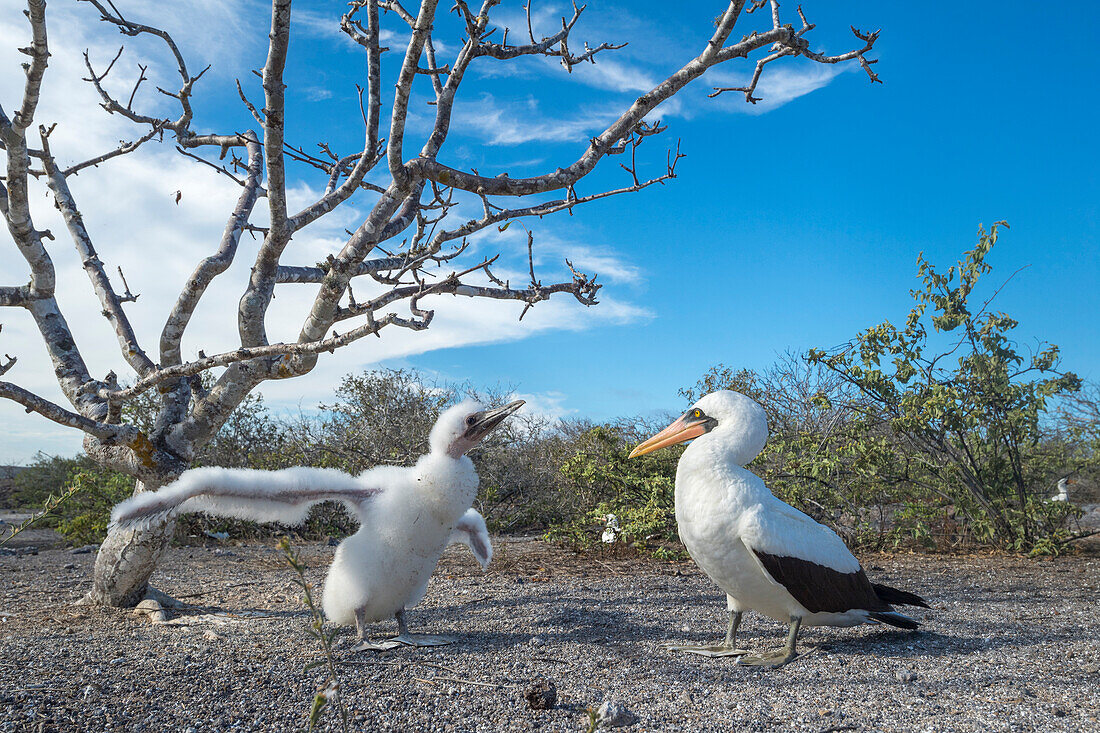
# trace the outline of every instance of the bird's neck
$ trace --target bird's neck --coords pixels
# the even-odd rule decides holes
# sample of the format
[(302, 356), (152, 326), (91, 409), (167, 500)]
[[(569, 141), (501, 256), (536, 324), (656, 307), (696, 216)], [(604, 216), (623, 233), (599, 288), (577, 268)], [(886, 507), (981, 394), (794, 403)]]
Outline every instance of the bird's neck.
[(714, 506), (720, 501), (729, 511), (735, 511), (758, 504), (773, 496), (758, 476), (739, 464), (734, 456), (718, 440), (709, 440), (713, 433), (695, 440), (684, 452), (677, 467), (676, 494), (678, 504), (682, 498), (692, 501), (702, 501), (705, 505)]
[(470, 507), (476, 497), (478, 486), (478, 477), (471, 460), (466, 455), (456, 459), (444, 453), (430, 453), (421, 457), (415, 468), (416, 479), (413, 483), (413, 490), (418, 495), (419, 503), (438, 515), (441, 521), (453, 523)]

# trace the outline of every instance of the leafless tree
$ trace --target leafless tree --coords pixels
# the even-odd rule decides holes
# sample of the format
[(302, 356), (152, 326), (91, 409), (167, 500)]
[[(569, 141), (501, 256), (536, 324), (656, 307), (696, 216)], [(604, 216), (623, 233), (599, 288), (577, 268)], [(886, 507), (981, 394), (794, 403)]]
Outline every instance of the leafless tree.
[[(519, 178), (456, 169), (438, 156), (449, 133), (457, 90), (472, 64), (503, 63), (531, 55), (558, 59), (566, 72), (620, 46), (605, 43), (580, 50), (570, 42), (585, 6), (575, 7), (553, 34), (541, 37), (532, 24), (530, 2), (524, 29), (500, 29), (489, 17), (500, 0), (485, 0), (477, 10), (458, 0), (449, 13), (439, 13), (438, 0), (424, 0), (411, 12), (397, 0), (354, 0), (340, 21), (340, 29), (363, 48), (368, 68), (362, 95), (363, 148), (341, 156), (323, 145), (317, 156), (287, 142), (284, 74), (292, 16), (290, 0), (272, 0), (268, 51), (262, 71), (262, 104), (253, 104), (238, 81), (239, 97), (256, 121), (256, 131), (213, 133), (196, 130), (191, 97), (205, 70), (194, 74), (169, 32), (127, 19), (110, 0), (84, 0), (124, 36), (158, 38), (179, 74), (178, 90), (160, 90), (179, 103), (175, 120), (142, 113), (135, 101), (145, 70), (133, 88), (118, 94), (107, 79), (113, 65), (85, 56), (89, 79), (107, 112), (129, 118), (137, 128), (136, 139), (84, 162), (62, 168), (50, 147), (51, 125), (36, 123), (35, 115), (49, 60), (45, 0), (26, 0), (32, 43), (21, 50), (27, 57), (25, 90), (12, 114), (0, 107), (0, 140), (7, 166), (0, 186), (0, 209), (13, 241), (30, 268), (30, 284), (0, 286), (0, 305), (25, 308), (32, 316), (51, 357), (57, 379), (70, 406), (57, 405), (14, 384), (0, 381), (0, 395), (50, 420), (85, 432), (84, 448), (98, 463), (135, 476), (139, 492), (173, 481), (243, 399), (263, 381), (306, 375), (320, 356), (390, 327), (423, 330), (432, 324), (431, 297), (443, 294), (522, 301), (529, 307), (556, 294), (568, 294), (584, 305), (596, 305), (599, 283), (569, 265), (570, 279), (544, 285), (530, 269), (530, 282), (519, 287), (495, 277), (494, 258), (463, 259), (469, 235), (525, 217), (539, 217), (616, 195), (635, 192), (674, 178), (679, 149), (670, 150), (659, 176), (645, 177), (633, 163), (640, 144), (665, 130), (649, 113), (715, 65), (740, 60), (755, 66), (749, 85), (736, 89), (751, 103), (764, 66), (789, 55), (825, 64), (855, 61), (876, 81), (868, 55), (878, 34), (855, 31), (860, 47), (831, 57), (812, 50), (806, 36), (813, 27), (798, 10), (799, 24), (782, 23), (776, 0), (734, 0), (715, 21), (715, 32), (696, 56), (635, 101), (601, 133), (589, 140), (580, 158), (535, 177)], [(202, 257), (163, 326), (156, 355), (145, 352), (123, 306), (136, 297), (113, 286), (67, 182), (70, 176), (167, 137), (183, 155), (214, 168), (239, 183), (241, 192), (213, 254)], [(55, 235), (35, 226), (28, 201), (35, 183), (47, 186), (134, 377), (127, 387), (112, 372), (101, 378), (91, 375), (55, 298), (54, 265), (43, 243)], [(245, 230), (263, 237), (236, 315), (241, 347), (185, 361), (179, 345), (193, 313), (212, 280), (229, 267)], [(89, 602), (124, 605), (138, 601), (173, 528), (169, 524), (149, 531), (111, 533), (99, 550)], [(282, 261), (295, 234), (353, 199), (370, 209), (339, 251), (319, 265), (291, 266)], [(264, 317), (278, 284), (314, 283), (316, 293), (294, 343), (270, 343)], [(404, 141), (416, 77), (428, 77), (434, 122), (421, 150), (411, 154)], [(392, 107), (383, 115), (381, 20), (408, 27), (405, 52), (387, 54), (399, 67)], [(287, 204), (287, 164), (312, 166), (328, 177), (323, 196), (298, 212)], [(621, 156), (627, 179), (621, 188), (582, 193), (576, 185), (607, 156)], [(160, 407), (153, 430), (142, 430), (122, 418), (125, 403), (150, 389), (159, 391)], [(450, 63), (440, 63), (432, 33), (449, 22), (463, 37)], [(380, 296), (359, 303), (350, 287), (354, 278), (370, 278), (386, 286)], [(267, 202), (269, 224), (257, 227), (251, 219), (261, 198)], [(220, 366), (226, 368), (207, 391), (197, 375)], [(477, 202), (481, 214), (466, 219), (456, 208), (461, 200)], [(516, 197), (562, 191), (525, 206), (507, 203)], [(389, 171), (385, 185), (372, 184), (367, 175), (381, 164)], [(739, 21), (758, 27), (738, 37), (732, 34)]]

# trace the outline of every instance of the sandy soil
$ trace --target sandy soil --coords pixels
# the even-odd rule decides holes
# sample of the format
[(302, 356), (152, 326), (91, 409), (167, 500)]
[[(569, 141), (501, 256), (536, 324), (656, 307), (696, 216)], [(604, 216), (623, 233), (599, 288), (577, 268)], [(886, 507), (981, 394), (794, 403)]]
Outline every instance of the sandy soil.
[[(872, 579), (921, 593), (935, 608), (917, 615), (925, 625), (917, 634), (875, 627), (806, 630), (801, 637), (804, 656), (781, 670), (760, 670), (669, 651), (664, 644), (716, 641), (724, 632), (724, 598), (690, 563), (656, 563), (606, 556), (581, 557), (536, 541), (501, 540), (490, 572), (483, 575), (466, 552), (454, 547), (446, 555), (422, 605), (409, 615), (415, 630), (455, 633), (457, 644), (435, 649), (349, 654), (347, 633), (336, 640), (345, 701), (354, 731), (587, 731), (588, 710), (612, 699), (637, 716), (628, 731), (772, 730), (777, 731), (1100, 731), (1100, 621), (1097, 617), (1100, 559), (1092, 557), (1037, 561), (1003, 557), (864, 556), (864, 565)], [(86, 588), (94, 554), (58, 549), (0, 557), (0, 730), (242, 731), (300, 729), (325, 672), (304, 666), (321, 658), (288, 569), (271, 545), (222, 545), (170, 549), (154, 583), (195, 607), (174, 614), (175, 625), (154, 625), (125, 611), (72, 606)], [(741, 643), (751, 648), (779, 647), (785, 630), (774, 622), (752, 615), (743, 626)], [(533, 682), (546, 679), (557, 685), (558, 703), (551, 710), (531, 710), (522, 695)], [(326, 545), (302, 545), (312, 579), (318, 583), (334, 548)], [(336, 715), (328, 714), (327, 729), (339, 730)]]

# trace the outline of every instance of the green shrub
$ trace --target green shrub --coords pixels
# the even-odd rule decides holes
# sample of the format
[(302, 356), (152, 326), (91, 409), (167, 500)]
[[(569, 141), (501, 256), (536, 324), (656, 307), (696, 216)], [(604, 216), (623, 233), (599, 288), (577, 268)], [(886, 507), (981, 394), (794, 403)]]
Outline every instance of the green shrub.
[(621, 532), (619, 540), (641, 552), (661, 556), (683, 556), (683, 549), (678, 540), (674, 504), (674, 488), (676, 464), (683, 449), (679, 447), (629, 459), (629, 451), (638, 441), (635, 431), (624, 430), (621, 426), (597, 426), (582, 434), (577, 447), (560, 468), (573, 503), (559, 519), (551, 523), (546, 536), (552, 540), (565, 541), (579, 549), (587, 548), (600, 541), (607, 514), (614, 514), (618, 519)]

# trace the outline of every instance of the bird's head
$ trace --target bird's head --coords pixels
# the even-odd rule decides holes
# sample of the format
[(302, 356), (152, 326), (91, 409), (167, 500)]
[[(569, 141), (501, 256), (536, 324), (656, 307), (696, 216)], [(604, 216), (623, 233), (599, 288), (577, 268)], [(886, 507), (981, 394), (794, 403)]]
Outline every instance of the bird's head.
[(497, 427), (509, 416), (526, 403), (522, 400), (517, 400), (498, 408), (487, 408), (474, 400), (466, 400), (444, 411), (431, 431), (429, 440), (431, 453), (445, 453), (457, 459), (478, 445), (484, 437)]
[(768, 435), (766, 414), (759, 404), (742, 394), (727, 390), (720, 390), (704, 396), (668, 427), (634, 448), (629, 457), (638, 456), (709, 434), (721, 440), (723, 450), (732, 454), (731, 458), (738, 465), (746, 465), (762, 450)]

